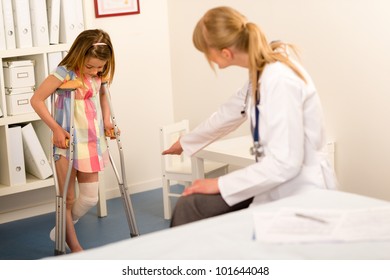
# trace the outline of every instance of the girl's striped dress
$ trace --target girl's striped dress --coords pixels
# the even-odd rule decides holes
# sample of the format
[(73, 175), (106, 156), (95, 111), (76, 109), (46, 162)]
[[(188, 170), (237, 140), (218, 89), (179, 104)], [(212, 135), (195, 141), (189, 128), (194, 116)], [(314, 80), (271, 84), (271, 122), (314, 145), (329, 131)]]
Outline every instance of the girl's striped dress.
[[(102, 114), (100, 103), (100, 95), (101, 77), (95, 77), (83, 80), (86, 88), (79, 88), (76, 90), (74, 106), (74, 126), (75, 130), (74, 137), (74, 158), (73, 165), (75, 169), (84, 172), (97, 172), (103, 170), (109, 159), (108, 155), (106, 138), (104, 134), (104, 130)], [(70, 91), (65, 91), (57, 91), (55, 119), (63, 128), (69, 132), (70, 120)], [(63, 82), (76, 79), (77, 75), (74, 71), (69, 71), (63, 66), (58, 66), (53, 75)], [(69, 149), (62, 149), (54, 146), (54, 153), (55, 157), (64, 156), (69, 158)]]

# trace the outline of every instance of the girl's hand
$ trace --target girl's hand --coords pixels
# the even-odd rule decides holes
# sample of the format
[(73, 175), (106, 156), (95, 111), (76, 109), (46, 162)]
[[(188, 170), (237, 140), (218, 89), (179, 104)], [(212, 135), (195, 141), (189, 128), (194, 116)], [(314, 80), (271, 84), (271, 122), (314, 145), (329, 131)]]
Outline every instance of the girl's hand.
[(69, 144), (70, 134), (61, 127), (60, 127), (54, 131), (53, 132), (53, 140), (52, 140), (54, 145), (59, 148), (65, 149), (69, 148)]
[(178, 139), (171, 147), (166, 150), (162, 152), (162, 155), (172, 154), (176, 155), (180, 155), (183, 151), (183, 150), (179, 141)]
[[(115, 134), (114, 125), (110, 122), (104, 124), (105, 136), (110, 138), (111, 139), (116, 139), (116, 137), (117, 135)], [(118, 127), (118, 136), (119, 134), (120, 136), (120, 131)]]
[(216, 194), (220, 193), (219, 187), (218, 184), (218, 178), (212, 178), (208, 179), (201, 179), (195, 180), (193, 184), (185, 189), (181, 195), (185, 196), (197, 193), (204, 194)]

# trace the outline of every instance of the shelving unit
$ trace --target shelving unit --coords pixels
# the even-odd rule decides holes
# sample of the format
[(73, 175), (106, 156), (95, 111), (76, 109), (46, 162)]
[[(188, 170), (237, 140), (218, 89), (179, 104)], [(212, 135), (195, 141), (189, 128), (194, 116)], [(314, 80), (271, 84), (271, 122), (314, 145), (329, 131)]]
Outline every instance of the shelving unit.
[[(58, 42), (54, 35), (52, 44), (33, 43), (34, 47), (4, 48), (0, 50), (0, 106), (2, 114), (0, 118), (0, 223), (41, 214), (54, 210), (54, 181), (52, 177), (42, 180), (26, 172), (26, 184), (12, 184), (10, 172), (11, 161), (15, 155), (9, 151), (11, 140), (9, 128), (15, 126), (24, 126), (31, 122), (49, 162), (51, 158), (51, 143), (50, 130), (35, 112), (11, 116), (7, 110), (4, 70), (2, 65), (4, 61), (13, 60), (34, 60), (35, 87), (38, 87), (54, 68), (61, 56), (55, 54), (68, 51), (77, 35), (85, 28), (86, 0), (49, 1), (39, 0), (33, 2), (33, 10), (39, 10), (38, 16), (47, 16), (49, 37), (51, 32), (59, 32)], [(101, 210), (105, 206), (104, 201), (98, 204), (100, 216), (106, 216)], [(3, 13), (4, 6), (0, 5), (0, 13)], [(48, 14), (42, 12), (45, 8)], [(30, 14), (32, 5), (30, 0)], [(14, 20), (14, 27), (18, 26)], [(32, 27), (30, 32), (35, 33)], [(89, 4), (86, 5), (90, 9)]]
[[(45, 152), (49, 160), (50, 148), (49, 136), (50, 132), (44, 123), (40, 119), (36, 113), (31, 113), (12, 116), (7, 116), (6, 95), (4, 84), (4, 76), (3, 67), (0, 67), (0, 105), (4, 116), (0, 118), (0, 160), (1, 176), (9, 176), (10, 160), (12, 156), (8, 148), (11, 140), (8, 133), (8, 128), (13, 125), (32, 123)], [(51, 45), (44, 47), (25, 48), (9, 50), (4, 50), (0, 51), (0, 66), (4, 61), (11, 60), (32, 60), (35, 62), (34, 69), (36, 87), (49, 75), (48, 54), (55, 52), (63, 52), (69, 50), (70, 44), (59, 44), (57, 45)], [(0, 183), (0, 197), (17, 193), (54, 186), (54, 182), (52, 178), (42, 180), (26, 173), (26, 184), (22, 185), (4, 185)]]

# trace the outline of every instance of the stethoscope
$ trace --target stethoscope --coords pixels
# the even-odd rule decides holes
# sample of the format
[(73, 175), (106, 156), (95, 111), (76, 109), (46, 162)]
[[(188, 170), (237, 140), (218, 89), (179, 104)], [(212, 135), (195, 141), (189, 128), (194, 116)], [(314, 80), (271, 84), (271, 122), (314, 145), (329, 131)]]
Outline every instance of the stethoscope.
[[(258, 158), (262, 156), (263, 154), (263, 148), (260, 144), (259, 124), (260, 112), (258, 106), (260, 102), (260, 97), (259, 86), (257, 86), (256, 92), (255, 113), (255, 125), (251, 120), (251, 131), (253, 139), (253, 145), (250, 149), (250, 154), (254, 156), (255, 156), (256, 163), (257, 161), (258, 163)], [(251, 87), (249, 83), (245, 98), (242, 110), (241, 111), (241, 115), (246, 118), (246, 113), (248, 105), (249, 96)]]

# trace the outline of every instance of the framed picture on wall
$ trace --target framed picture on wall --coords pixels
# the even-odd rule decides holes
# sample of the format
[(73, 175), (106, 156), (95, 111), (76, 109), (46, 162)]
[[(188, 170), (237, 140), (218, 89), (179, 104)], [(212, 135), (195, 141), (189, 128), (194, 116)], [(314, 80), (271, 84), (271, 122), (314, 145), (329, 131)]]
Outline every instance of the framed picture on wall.
[(95, 8), (95, 14), (96, 18), (103, 17), (120, 16), (125, 15), (140, 14), (139, 0), (94, 0)]

